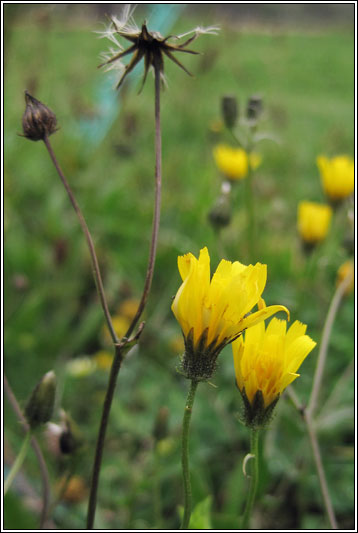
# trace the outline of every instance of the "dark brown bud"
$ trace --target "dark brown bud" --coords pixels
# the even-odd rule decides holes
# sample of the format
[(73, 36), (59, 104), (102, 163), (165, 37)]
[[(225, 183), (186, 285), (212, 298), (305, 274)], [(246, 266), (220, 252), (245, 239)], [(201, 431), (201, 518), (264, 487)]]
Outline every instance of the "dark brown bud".
[(221, 103), (222, 116), (225, 124), (228, 129), (232, 129), (236, 124), (238, 115), (238, 110), (237, 99), (234, 95), (223, 96)]
[(64, 454), (72, 454), (76, 452), (80, 448), (84, 445), (84, 441), (83, 436), (80, 431), (78, 427), (72, 419), (69, 414), (62, 411), (61, 415), (61, 419), (62, 431), (59, 439), (59, 443), (60, 451)]
[(260, 95), (252, 95), (249, 100), (247, 106), (247, 119), (252, 120), (257, 121), (261, 114), (263, 109), (262, 98)]
[(232, 215), (230, 201), (229, 197), (226, 195), (221, 195), (217, 200), (208, 214), (209, 221), (215, 229), (219, 229), (227, 226), (230, 224)]
[(33, 429), (42, 424), (44, 424), (50, 420), (52, 416), (54, 407), (56, 388), (56, 378), (54, 372), (50, 371), (44, 375), (33, 391), (27, 404), (25, 410), (26, 418), (31, 428)]
[(55, 115), (49, 108), (33, 97), (25, 90), (25, 96), (26, 108), (22, 119), (23, 133), (25, 137), (33, 141), (37, 141), (42, 140), (57, 131), (56, 124), (58, 123)]

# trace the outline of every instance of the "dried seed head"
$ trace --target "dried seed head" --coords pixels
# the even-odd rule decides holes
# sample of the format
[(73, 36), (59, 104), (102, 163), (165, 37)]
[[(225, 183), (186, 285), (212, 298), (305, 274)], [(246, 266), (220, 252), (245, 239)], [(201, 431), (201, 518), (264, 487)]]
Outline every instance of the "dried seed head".
[[(158, 32), (149, 30), (145, 21), (139, 29), (132, 17), (133, 9), (128, 8), (123, 11), (121, 18), (112, 17), (109, 27), (103, 32), (98, 32), (100, 36), (109, 39), (116, 48), (111, 47), (108, 53), (103, 54), (104, 61), (98, 67), (105, 67), (107, 71), (113, 68), (117, 68), (122, 71), (122, 75), (116, 87), (120, 87), (127, 76), (142, 59), (144, 60), (144, 74), (141, 89), (143, 88), (149, 69), (153, 69), (160, 73), (161, 81), (165, 83), (164, 70), (164, 58), (168, 58), (188, 74), (191, 75), (184, 65), (179, 61), (175, 55), (178, 52), (197, 55), (199, 53), (186, 47), (202, 34), (212, 34), (216, 35), (219, 28), (215, 27), (204, 28), (198, 27), (191, 31), (178, 36), (170, 36), (164, 37)], [(120, 42), (119, 38), (123, 38), (130, 42), (130, 46), (125, 49)], [(127, 65), (122, 64), (122, 58), (131, 55), (131, 58)], [(179, 41), (184, 37), (187, 37), (192, 35), (183, 42)]]
[(38, 100), (30, 95), (26, 90), (25, 95), (26, 108), (22, 119), (23, 131), (24, 137), (25, 137), (33, 141), (37, 141), (42, 140), (57, 131), (56, 125), (57, 123), (56, 115), (46, 106)]

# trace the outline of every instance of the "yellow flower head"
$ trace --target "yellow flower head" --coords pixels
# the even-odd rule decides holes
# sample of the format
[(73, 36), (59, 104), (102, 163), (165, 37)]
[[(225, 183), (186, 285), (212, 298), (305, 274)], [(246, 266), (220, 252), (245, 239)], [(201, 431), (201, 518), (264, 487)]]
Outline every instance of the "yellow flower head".
[(234, 180), (239, 180), (245, 178), (248, 172), (248, 166), (250, 160), (251, 169), (255, 169), (261, 164), (261, 158), (258, 154), (254, 153), (251, 154), (250, 159), (245, 151), (241, 148), (234, 148), (228, 145), (220, 144), (214, 148), (213, 153), (216, 164), (220, 171), (224, 174), (227, 179)]
[(298, 204), (298, 231), (303, 241), (309, 244), (316, 244), (325, 239), (329, 229), (332, 215), (332, 208), (328, 205), (324, 205), (313, 202), (303, 201)]
[(178, 267), (183, 282), (176, 295), (172, 305), (172, 310), (182, 329), (185, 343), (185, 352), (182, 363), (185, 374), (191, 379), (208, 379), (215, 369), (216, 359), (223, 347), (238, 337), (244, 330), (282, 310), (289, 314), (287, 309), (280, 305), (271, 306), (250, 314), (253, 307), (259, 302), (266, 283), (267, 269), (266, 265), (260, 264), (246, 266), (237, 261), (232, 263), (226, 260), (221, 261), (211, 280), (210, 277), (210, 257), (206, 247), (200, 251), (199, 260), (191, 253), (178, 257)]
[[(344, 282), (348, 283), (348, 284), (344, 292), (345, 295), (347, 295), (354, 290), (354, 264), (352, 260), (348, 260), (339, 267), (337, 274), (337, 286), (342, 284)], [(350, 281), (346, 278), (350, 277)]]
[(348, 156), (342, 155), (329, 159), (324, 156), (317, 157), (317, 163), (320, 173), (321, 181), (323, 189), (327, 197), (334, 202), (340, 201), (352, 194), (354, 190), (354, 162), (352, 158)]
[(305, 358), (317, 344), (310, 337), (305, 334), (307, 326), (296, 320), (286, 332), (286, 321), (273, 318), (265, 330), (264, 322), (258, 323), (245, 332), (245, 338), (241, 337), (234, 341), (232, 345), (237, 385), (243, 397), (245, 406), (245, 420), (248, 425), (263, 425), (267, 422), (274, 407), (284, 389), (298, 377), (297, 371)]

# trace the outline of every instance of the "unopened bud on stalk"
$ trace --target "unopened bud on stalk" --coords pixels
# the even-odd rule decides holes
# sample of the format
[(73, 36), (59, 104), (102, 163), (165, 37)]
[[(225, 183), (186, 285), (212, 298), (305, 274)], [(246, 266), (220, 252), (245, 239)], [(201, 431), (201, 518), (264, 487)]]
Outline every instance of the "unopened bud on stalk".
[(248, 120), (257, 121), (261, 114), (263, 109), (262, 98), (260, 95), (252, 95), (249, 99), (247, 106), (247, 110), (246, 111)]
[(25, 95), (26, 108), (22, 119), (23, 133), (25, 137), (33, 141), (37, 141), (42, 140), (57, 131), (56, 125), (57, 123), (56, 115), (46, 106), (38, 100), (30, 95), (26, 90)]
[(54, 407), (56, 387), (56, 377), (54, 371), (50, 371), (45, 374), (41, 380), (36, 386), (33, 391), (26, 406), (25, 411), (26, 418), (31, 428), (33, 429), (42, 424), (44, 424), (50, 420), (52, 416)]
[(60, 435), (59, 439), (59, 443), (60, 451), (64, 454), (72, 454), (78, 450), (84, 443), (83, 437), (79, 429), (75, 423), (69, 415), (63, 411), (61, 415), (63, 429)]
[(222, 98), (221, 103), (222, 116), (225, 124), (228, 129), (232, 129), (236, 125), (238, 114), (238, 109), (237, 98), (232, 95), (227, 95)]
[(156, 441), (160, 441), (166, 438), (168, 434), (168, 426), (169, 410), (166, 406), (162, 406), (159, 410), (156, 417), (153, 430), (153, 436)]
[(208, 214), (208, 218), (214, 229), (219, 229), (225, 227), (230, 224), (232, 215), (230, 201), (228, 195), (221, 195), (217, 200)]

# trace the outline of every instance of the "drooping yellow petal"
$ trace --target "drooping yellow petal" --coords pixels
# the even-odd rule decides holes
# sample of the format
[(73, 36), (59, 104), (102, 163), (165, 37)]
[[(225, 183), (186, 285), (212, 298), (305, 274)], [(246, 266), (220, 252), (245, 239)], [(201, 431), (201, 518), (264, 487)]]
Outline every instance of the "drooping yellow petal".
[(253, 326), (259, 322), (265, 320), (280, 311), (284, 311), (287, 315), (289, 320), (290, 315), (289, 311), (285, 306), (279, 305), (273, 305), (253, 313), (248, 316), (242, 320), (241, 324), (242, 330), (244, 330)]

